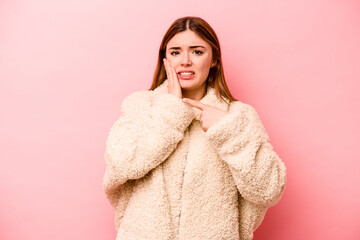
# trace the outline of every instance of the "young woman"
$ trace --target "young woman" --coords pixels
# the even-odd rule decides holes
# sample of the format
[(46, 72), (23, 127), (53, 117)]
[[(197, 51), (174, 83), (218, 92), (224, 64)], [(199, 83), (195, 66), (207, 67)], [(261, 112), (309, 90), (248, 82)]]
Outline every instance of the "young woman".
[(106, 169), (103, 181), (104, 190), (108, 199), (115, 210), (115, 223), (118, 240), (193, 240), (252, 239), (254, 231), (261, 223), (268, 208), (277, 204), (282, 196), (286, 183), (286, 167), (274, 150), (259, 116), (253, 107), (233, 98), (227, 87), (223, 71), (219, 41), (213, 29), (200, 17), (184, 17), (175, 21), (166, 33), (161, 44), (158, 59), (158, 63), (151, 88), (147, 90), (136, 91), (125, 98), (121, 106), (121, 115), (111, 128), (106, 144), (105, 158), (106, 162)]

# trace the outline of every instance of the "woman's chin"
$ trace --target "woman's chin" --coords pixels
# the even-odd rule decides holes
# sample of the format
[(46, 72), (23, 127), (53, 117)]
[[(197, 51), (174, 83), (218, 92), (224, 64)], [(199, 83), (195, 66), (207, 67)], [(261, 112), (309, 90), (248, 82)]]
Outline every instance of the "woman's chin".
[(192, 79), (187, 80), (185, 79), (179, 79), (180, 86), (183, 88), (187, 88), (193, 86), (194, 82)]

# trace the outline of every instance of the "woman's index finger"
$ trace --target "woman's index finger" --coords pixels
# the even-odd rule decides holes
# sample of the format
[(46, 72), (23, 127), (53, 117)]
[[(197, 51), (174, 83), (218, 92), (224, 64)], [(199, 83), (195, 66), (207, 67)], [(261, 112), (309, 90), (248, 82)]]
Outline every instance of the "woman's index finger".
[(200, 102), (192, 99), (187, 98), (183, 98), (183, 100), (184, 102), (189, 104), (194, 107), (199, 108), (197, 109), (203, 110), (206, 106)]

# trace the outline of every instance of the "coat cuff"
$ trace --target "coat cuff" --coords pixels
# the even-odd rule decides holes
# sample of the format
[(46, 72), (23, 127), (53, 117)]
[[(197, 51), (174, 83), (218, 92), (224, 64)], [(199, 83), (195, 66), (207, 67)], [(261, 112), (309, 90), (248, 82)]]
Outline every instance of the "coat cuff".
[(174, 95), (169, 93), (164, 93), (154, 99), (152, 111), (151, 115), (157, 118), (161, 121), (170, 126), (174, 127), (180, 131), (185, 131), (185, 130), (191, 122), (195, 116), (191, 106), (185, 103), (181, 99)]
[(208, 129), (205, 134), (213, 145), (218, 151), (219, 155), (227, 155), (232, 153), (236, 151), (246, 145), (246, 143), (250, 141), (252, 137), (252, 134), (248, 134), (244, 135), (246, 131), (246, 125), (248, 120), (244, 114), (238, 111), (234, 111), (236, 112), (231, 112), (222, 118), (214, 125), (209, 128)]

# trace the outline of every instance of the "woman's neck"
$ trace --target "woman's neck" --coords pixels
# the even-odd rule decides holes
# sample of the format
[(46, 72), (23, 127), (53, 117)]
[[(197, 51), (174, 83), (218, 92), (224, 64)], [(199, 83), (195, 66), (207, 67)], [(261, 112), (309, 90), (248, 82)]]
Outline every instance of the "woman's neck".
[(182, 97), (185, 98), (194, 99), (192, 100), (200, 101), (206, 94), (206, 89), (204, 84), (200, 89), (190, 90), (182, 89)]

